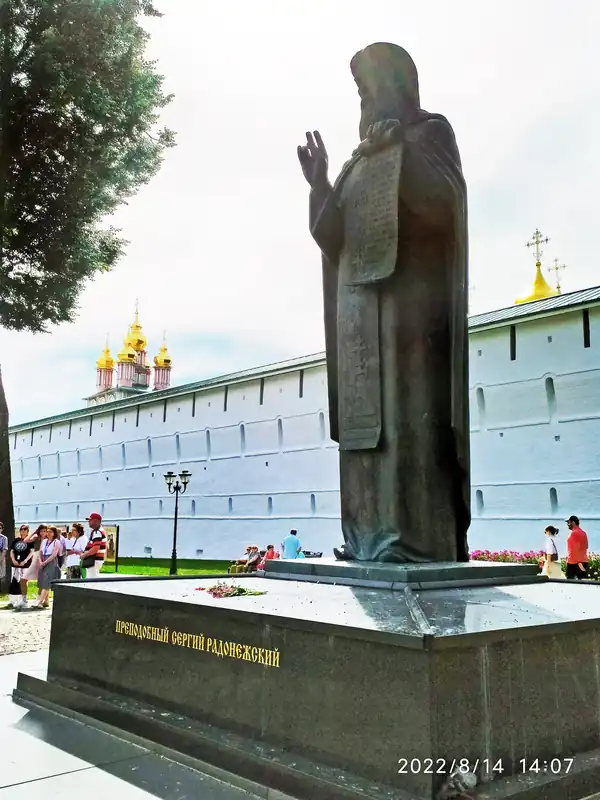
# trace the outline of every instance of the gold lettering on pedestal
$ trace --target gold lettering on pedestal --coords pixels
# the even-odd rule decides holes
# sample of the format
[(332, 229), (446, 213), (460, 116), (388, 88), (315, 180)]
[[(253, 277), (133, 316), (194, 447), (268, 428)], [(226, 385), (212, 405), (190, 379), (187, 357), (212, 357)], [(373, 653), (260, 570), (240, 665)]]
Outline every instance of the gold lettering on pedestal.
[(280, 654), (277, 648), (272, 650), (210, 637), (205, 638), (204, 634), (194, 634), (177, 631), (170, 631), (168, 627), (160, 628), (116, 619), (114, 631), (118, 634), (128, 636), (142, 640), (148, 640), (205, 652), (221, 658), (227, 657), (261, 664), (271, 667), (280, 667)]

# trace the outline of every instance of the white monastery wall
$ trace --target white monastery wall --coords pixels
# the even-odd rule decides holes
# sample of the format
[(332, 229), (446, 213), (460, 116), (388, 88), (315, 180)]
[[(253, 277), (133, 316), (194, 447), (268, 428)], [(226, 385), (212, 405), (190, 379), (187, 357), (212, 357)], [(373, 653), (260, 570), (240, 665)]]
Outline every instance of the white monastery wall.
[(514, 348), (512, 354), (510, 325), (472, 332), (470, 339), (470, 382), (473, 513), (470, 541), (472, 547), (519, 549), (539, 546), (545, 525), (553, 523), (566, 533), (564, 519), (575, 512), (589, 533), (591, 548), (600, 549), (600, 308), (589, 308), (589, 346), (585, 346), (582, 309), (574, 309), (540, 319), (526, 319), (515, 323)]
[[(328, 437), (326, 376), (323, 362), (316, 359), (313, 365), (207, 388), (174, 397), (172, 392), (143, 396), (126, 407), (93, 407), (82, 416), (23, 426), (10, 434), (16, 516), (19, 522), (73, 522), (99, 510), (108, 524), (120, 524), (120, 555), (170, 556), (174, 498), (167, 492), (163, 476), (167, 470), (192, 472), (189, 491), (180, 498), (179, 557), (228, 558), (240, 554), (248, 543), (279, 543), (290, 527), (298, 528), (304, 548), (327, 551), (340, 542), (338, 448)], [(590, 535), (591, 547), (600, 551), (600, 308), (591, 307), (589, 313), (589, 346), (585, 346), (581, 309), (565, 310), (548, 317), (514, 320), (514, 334), (509, 323), (470, 332), (470, 381), (473, 521), (469, 538), (471, 548), (539, 548), (545, 525), (553, 523), (565, 530), (564, 517), (576, 512)]]
[(213, 558), (235, 556), (250, 542), (278, 544), (291, 526), (301, 528), (303, 545), (310, 549), (323, 549), (323, 542), (339, 540), (339, 484), (336, 446), (328, 437), (327, 400), (325, 369), (320, 366), (206, 390), (187, 395), (163, 398), (144, 396), (137, 405), (112, 410), (91, 409), (85, 416), (29, 429), (10, 435), (16, 516), (19, 522), (73, 522), (98, 509), (107, 522), (121, 525), (120, 555), (142, 555), (149, 547), (156, 558), (170, 555), (174, 498), (167, 492), (163, 475), (168, 470), (188, 469), (193, 476), (187, 493), (180, 498), (178, 556)]

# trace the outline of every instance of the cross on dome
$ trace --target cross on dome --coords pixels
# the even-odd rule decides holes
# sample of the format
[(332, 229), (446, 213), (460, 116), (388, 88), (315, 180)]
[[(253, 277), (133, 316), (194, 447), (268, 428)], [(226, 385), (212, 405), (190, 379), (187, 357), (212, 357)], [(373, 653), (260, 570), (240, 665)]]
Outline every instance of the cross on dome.
[(163, 333), (163, 342), (159, 350), (159, 353), (155, 356), (153, 360), (156, 367), (163, 368), (170, 368), (172, 365), (172, 360), (167, 348), (166, 341), (166, 330)]
[(130, 327), (129, 337), (129, 345), (138, 353), (140, 353), (147, 349), (147, 340), (143, 332), (142, 326), (139, 321), (139, 300), (136, 299), (135, 308), (135, 314), (134, 321)]
[(542, 272), (541, 258), (543, 254), (540, 246), (550, 241), (548, 237), (544, 237), (537, 227), (531, 240), (526, 243), (527, 248), (534, 248), (534, 256), (536, 260), (536, 272), (532, 291), (529, 295), (515, 299), (515, 304), (522, 304), (555, 296), (560, 292), (549, 285)]
[(102, 354), (96, 363), (98, 369), (112, 370), (114, 366), (114, 359), (111, 354), (109, 346), (109, 336), (107, 332), (105, 347)]
[[(172, 360), (166, 344), (166, 331), (163, 332), (163, 342), (153, 360), (153, 369), (147, 362), (147, 340), (139, 319), (139, 301), (136, 299), (134, 321), (128, 328), (121, 348), (114, 358), (111, 352), (107, 333), (104, 350), (96, 362), (97, 372), (96, 387), (98, 392), (87, 399), (88, 406), (145, 392), (151, 388), (151, 375), (154, 370), (153, 391), (169, 389), (171, 380)], [(113, 387), (113, 374), (116, 366), (116, 385)]]

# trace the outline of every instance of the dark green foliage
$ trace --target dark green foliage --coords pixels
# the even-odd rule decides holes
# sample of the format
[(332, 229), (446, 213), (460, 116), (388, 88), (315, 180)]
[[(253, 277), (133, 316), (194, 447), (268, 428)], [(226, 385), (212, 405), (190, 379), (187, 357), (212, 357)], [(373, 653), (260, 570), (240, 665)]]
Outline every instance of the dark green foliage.
[[(172, 99), (162, 93), (162, 79), (143, 55), (148, 36), (138, 22), (143, 16), (160, 16), (149, 0), (0, 0), (0, 326), (15, 330), (43, 331), (47, 324), (70, 320), (82, 288), (96, 273), (112, 269), (127, 244), (105, 218), (158, 171), (165, 148), (173, 145), (173, 133), (167, 129), (157, 130), (159, 111)], [(0, 382), (0, 516), (11, 539), (14, 525), (8, 436), (8, 412)]]
[(40, 331), (48, 324), (69, 320), (82, 287), (95, 273), (111, 269), (123, 252), (125, 241), (103, 220), (157, 172), (165, 147), (173, 145), (173, 132), (156, 129), (159, 111), (172, 99), (163, 95), (161, 77), (143, 55), (148, 36), (139, 23), (140, 16), (160, 16), (148, 0), (0, 0), (0, 282), (0, 325), (10, 329)]

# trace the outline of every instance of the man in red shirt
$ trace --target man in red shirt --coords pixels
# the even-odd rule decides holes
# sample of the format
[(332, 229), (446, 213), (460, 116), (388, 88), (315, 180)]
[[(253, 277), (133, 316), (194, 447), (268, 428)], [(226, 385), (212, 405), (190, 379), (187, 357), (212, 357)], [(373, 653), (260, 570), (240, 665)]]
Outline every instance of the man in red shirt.
[(567, 539), (567, 554), (566, 579), (588, 579), (588, 540), (586, 532), (581, 529), (579, 525), (579, 518), (573, 514), (566, 521), (570, 533)]

